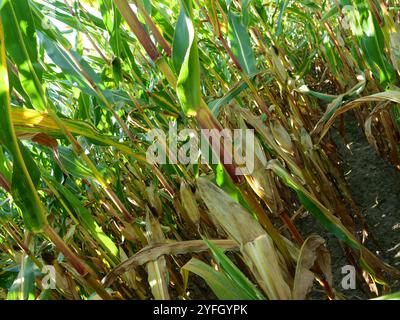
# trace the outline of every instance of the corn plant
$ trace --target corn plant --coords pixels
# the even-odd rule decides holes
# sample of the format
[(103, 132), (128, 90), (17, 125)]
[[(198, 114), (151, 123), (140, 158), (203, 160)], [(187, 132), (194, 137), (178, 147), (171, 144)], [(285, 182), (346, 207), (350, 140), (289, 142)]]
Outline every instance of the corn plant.
[[(346, 257), (371, 297), (387, 294), (393, 277), (400, 277), (400, 271), (382, 261), (363, 244), (369, 235), (368, 226), (347, 185), (330, 132), (337, 129), (344, 137), (344, 113), (352, 111), (374, 150), (400, 170), (399, 140), (400, 118), (400, 32), (399, 1), (367, 0), (301, 1), (279, 0), (2, 0), (0, 4), (0, 144), (0, 296), (6, 299), (184, 299), (216, 297), (220, 299), (306, 299), (317, 281), (327, 299), (343, 298), (333, 283), (329, 249), (320, 235), (307, 234), (296, 226), (296, 215), (306, 211), (342, 244)], [(179, 161), (173, 151), (192, 138), (189, 133), (173, 138), (171, 124), (177, 131), (212, 132), (205, 140), (208, 153), (218, 161), (205, 163), (200, 156), (190, 162)], [(254, 132), (252, 171), (244, 172), (243, 164), (248, 155), (217, 133), (224, 129)], [(148, 152), (154, 145), (149, 136), (155, 132), (166, 137), (160, 150), (167, 155), (164, 162), (149, 162)]]

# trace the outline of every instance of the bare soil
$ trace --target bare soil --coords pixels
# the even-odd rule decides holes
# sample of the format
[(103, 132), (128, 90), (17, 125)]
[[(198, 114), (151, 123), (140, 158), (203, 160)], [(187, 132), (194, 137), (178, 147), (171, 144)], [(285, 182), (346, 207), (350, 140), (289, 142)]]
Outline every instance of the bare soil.
[[(365, 245), (385, 262), (400, 269), (400, 173), (387, 161), (377, 154), (369, 144), (364, 134), (352, 115), (348, 114), (346, 118), (346, 136), (348, 144), (346, 146), (342, 138), (332, 129), (332, 136), (337, 146), (337, 150), (342, 160), (341, 165), (354, 200), (362, 212), (367, 222), (371, 236)], [(343, 290), (341, 286), (342, 274), (341, 269), (344, 265), (348, 264), (338, 241), (334, 236), (329, 234), (310, 216), (306, 215), (300, 218), (295, 224), (306, 234), (316, 233), (326, 239), (328, 248), (331, 253), (334, 282), (333, 286), (348, 299), (363, 299), (368, 298), (367, 294), (361, 290), (360, 286), (354, 290)], [(400, 284), (398, 280), (388, 279), (393, 292), (400, 291)]]

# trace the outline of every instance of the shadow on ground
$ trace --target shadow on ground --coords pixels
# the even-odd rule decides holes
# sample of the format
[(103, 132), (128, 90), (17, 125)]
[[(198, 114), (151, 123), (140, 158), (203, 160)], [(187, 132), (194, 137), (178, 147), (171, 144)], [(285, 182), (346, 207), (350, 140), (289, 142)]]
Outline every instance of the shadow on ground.
[[(383, 260), (396, 268), (400, 269), (400, 173), (387, 161), (379, 156), (369, 144), (364, 134), (357, 124), (353, 116), (346, 115), (346, 136), (348, 144), (348, 148), (338, 134), (333, 131), (333, 137), (337, 145), (338, 152), (342, 159), (342, 169), (346, 174), (346, 179), (353, 197), (366, 219), (372, 236), (366, 243), (366, 246)], [(359, 289), (353, 290), (341, 290), (341, 280), (343, 276), (340, 269), (347, 264), (340, 246), (335, 237), (329, 234), (320, 226), (316, 226), (316, 221), (308, 215), (299, 219), (296, 223), (300, 229), (307, 234), (316, 233), (324, 237), (327, 241), (327, 245), (332, 257), (332, 269), (334, 276), (334, 288), (341, 292), (349, 299), (364, 299), (368, 297)], [(400, 281), (391, 279), (390, 284), (393, 291), (400, 291)]]

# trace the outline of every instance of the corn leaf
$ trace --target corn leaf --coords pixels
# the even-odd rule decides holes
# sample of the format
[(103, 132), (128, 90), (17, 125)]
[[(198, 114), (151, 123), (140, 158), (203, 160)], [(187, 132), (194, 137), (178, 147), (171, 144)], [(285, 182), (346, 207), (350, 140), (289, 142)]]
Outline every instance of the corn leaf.
[(114, 243), (112, 239), (107, 236), (91, 214), (85, 207), (81, 202), (70, 190), (54, 180), (50, 177), (46, 177), (48, 182), (59, 194), (63, 204), (69, 211), (74, 213), (77, 218), (91, 235), (109, 255), (116, 264), (119, 258), (119, 252), (117, 247)]
[(237, 59), (239, 60), (241, 66), (248, 76), (256, 72), (256, 62), (255, 57), (253, 51), (251, 47), (250, 38), (245, 27), (242, 23), (240, 16), (230, 10), (228, 14), (229, 20), (229, 38), (231, 42), (232, 47), (232, 51)]
[(20, 270), (17, 276), (9, 290), (7, 294), (7, 300), (35, 300), (35, 266), (32, 260), (28, 256), (24, 255), (22, 258), (22, 261), (20, 265)]
[(183, 269), (192, 272), (203, 278), (214, 293), (220, 300), (249, 300), (249, 296), (245, 293), (239, 288), (237, 286), (236, 282), (231, 279), (223, 272), (219, 272), (214, 269), (210, 266), (203, 262), (197, 259), (193, 258), (181, 268)]
[(12, 30), (15, 32), (5, 32), (5, 39), (7, 51), (13, 58), (19, 70), (19, 74), (22, 85), (29, 96), (34, 107), (40, 111), (45, 111), (47, 103), (41, 81), (43, 71), (38, 61), (37, 43), (35, 26), (29, 4), (28, 0), (15, 1), (7, 0), (2, 5), (1, 14), (5, 30)]
[(184, 113), (190, 116), (195, 115), (200, 107), (201, 100), (200, 83), (200, 68), (196, 34), (193, 22), (193, 17), (192, 0), (181, 0), (181, 9), (175, 30), (173, 45), (173, 56), (172, 56), (175, 69), (178, 75), (176, 90)]
[(4, 36), (2, 22), (2, 18), (0, 18), (0, 108), (1, 115), (0, 119), (0, 141), (9, 151), (13, 158), (13, 170), (12, 193), (15, 198), (16, 203), (20, 208), (27, 228), (39, 232), (46, 223), (45, 211), (36, 190), (35, 184), (30, 174), (30, 169), (34, 168), (34, 161), (29, 157), (29, 152), (25, 152), (25, 159), (28, 159), (29, 163), (25, 164), (23, 152), (17, 139), (12, 121), (8, 76), (6, 62)]

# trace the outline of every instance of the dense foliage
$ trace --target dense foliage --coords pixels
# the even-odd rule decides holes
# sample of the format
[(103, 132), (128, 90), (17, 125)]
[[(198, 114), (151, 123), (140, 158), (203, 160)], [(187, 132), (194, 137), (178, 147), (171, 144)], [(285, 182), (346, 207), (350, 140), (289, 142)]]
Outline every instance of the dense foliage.
[[(354, 113), (369, 142), (379, 154), (400, 170), (399, 140), (400, 120), (400, 2), (379, 0), (193, 0), (1, 0), (0, 8), (0, 299), (185, 299), (217, 297), (223, 299), (305, 299), (311, 290), (323, 290), (329, 299), (346, 298), (338, 293), (333, 282), (329, 250), (320, 236), (304, 234), (296, 226), (296, 216), (306, 211), (342, 244), (349, 263), (356, 267), (359, 282), (372, 297), (388, 293), (391, 279), (400, 275), (400, 271), (384, 263), (362, 244), (368, 236), (368, 227), (347, 186), (330, 131), (343, 131), (344, 112)], [(152, 144), (147, 134), (156, 128), (168, 133), (171, 121), (179, 129), (253, 129), (255, 133), (254, 151), (257, 156), (253, 173), (239, 175), (237, 163), (202, 163), (152, 164), (147, 161), (146, 152)], [(164, 146), (167, 153), (172, 144), (169, 140)]]

